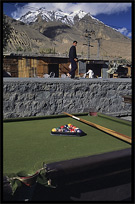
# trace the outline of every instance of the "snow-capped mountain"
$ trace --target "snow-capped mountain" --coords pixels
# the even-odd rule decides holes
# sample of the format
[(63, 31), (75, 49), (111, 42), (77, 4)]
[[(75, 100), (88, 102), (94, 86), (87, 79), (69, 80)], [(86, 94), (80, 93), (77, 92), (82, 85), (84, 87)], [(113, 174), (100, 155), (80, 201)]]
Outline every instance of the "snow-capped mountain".
[[(96, 18), (90, 15), (90, 13), (87, 13), (81, 10), (78, 10), (70, 13), (66, 13), (59, 9), (56, 11), (49, 11), (44, 7), (40, 7), (42, 8), (35, 10), (37, 11), (29, 11), (24, 15), (22, 16), (18, 19), (17, 20), (21, 21), (26, 24), (29, 24), (37, 21), (39, 17), (40, 17), (47, 22), (53, 21), (57, 21), (61, 22), (70, 26), (74, 25), (76, 18), (78, 21), (80, 20), (87, 15), (88, 16), (97, 23), (100, 23), (106, 26), (102, 21), (100, 21)], [(111, 28), (117, 31), (119, 31), (113, 28)], [(108, 27), (110, 27), (109, 25)]]
[(54, 48), (54, 46), (57, 53), (63, 54), (67, 53), (72, 41), (76, 40), (79, 42), (77, 47), (79, 54), (83, 52), (83, 55), (87, 55), (87, 46), (85, 46), (86, 42), (86, 30), (91, 31), (93, 30), (95, 32), (91, 36), (92, 49), (91, 50), (91, 55), (96, 56), (97, 54), (97, 48), (98, 44), (97, 39), (100, 39), (101, 43), (100, 55), (109, 57), (114, 55), (115, 56), (121, 56), (125, 58), (130, 58), (131, 46), (131, 40), (127, 37), (123, 35), (115, 29), (110, 27), (106, 25), (102, 22), (90, 15), (90, 13), (86, 13), (80, 10), (70, 13), (64, 12), (60, 10), (54, 11), (47, 11), (46, 8), (41, 8), (34, 11), (29, 11), (19, 19), (15, 20), (7, 16), (7, 20), (13, 28), (12, 33), (12, 37), (8, 43), (7, 50), (15, 51), (19, 48), (25, 51), (29, 52), (30, 49), (34, 53), (42, 53), (47, 52), (47, 49)]
[(28, 12), (24, 15), (18, 19), (16, 20), (19, 20), (27, 24), (33, 23), (33, 22), (37, 21), (38, 17), (41, 16), (43, 20), (48, 21), (46, 22), (53, 21), (59, 21), (66, 24), (71, 25), (75, 24), (74, 23), (75, 17), (79, 19), (78, 20), (82, 19), (87, 13), (83, 12), (85, 11), (79, 10), (74, 12), (68, 13), (66, 13), (59, 9), (60, 10), (54, 11), (49, 11), (45, 9), (47, 8), (43, 7), (39, 9), (38, 9), (35, 11), (30, 11)]
[[(22, 16), (18, 19), (17, 20), (21, 21), (26, 24), (28, 24), (36, 22), (38, 19), (40, 17), (47, 22), (53, 21), (57, 21), (61, 22), (70, 26), (73, 26), (75, 23), (76, 18), (78, 21), (80, 20), (87, 15), (88, 16), (98, 24), (99, 23), (103, 24), (104, 26), (108, 26), (101, 21), (100, 21), (96, 18), (90, 15), (90, 13), (87, 13), (81, 10), (78, 10), (70, 13), (66, 13), (59, 9), (56, 11), (49, 11), (44, 7), (40, 7), (42, 8), (35, 10), (37, 11), (30, 11), (26, 13), (26, 14)], [(113, 28), (111, 28), (117, 31), (119, 31)], [(110, 27), (109, 25), (108, 27)]]

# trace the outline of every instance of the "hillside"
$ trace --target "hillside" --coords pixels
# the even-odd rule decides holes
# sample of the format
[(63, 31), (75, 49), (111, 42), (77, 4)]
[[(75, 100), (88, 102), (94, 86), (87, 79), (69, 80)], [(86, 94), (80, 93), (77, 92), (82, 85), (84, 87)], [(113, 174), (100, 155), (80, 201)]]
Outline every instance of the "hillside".
[(12, 35), (10, 39), (6, 48), (7, 51), (16, 53), (18, 51), (36, 53), (48, 53), (52, 51), (59, 54), (64, 54), (68, 56), (68, 52), (73, 40), (78, 40), (77, 50), (77, 54), (82, 56), (83, 58), (87, 58), (87, 53), (88, 47), (83, 44), (87, 44), (86, 31), (91, 31), (92, 29), (96, 33), (91, 35), (90, 44), (94, 47), (90, 47), (90, 59), (97, 59), (98, 40), (100, 37), (100, 50), (99, 48), (100, 59), (104, 59), (121, 58), (131, 60), (131, 39), (130, 39), (123, 35), (115, 29), (108, 26), (103, 23), (97, 19), (92, 17), (89, 13), (87, 14), (82, 11), (75, 12), (67, 15), (60, 10), (56, 12), (50, 12), (45, 10), (45, 8), (37, 10), (37, 13), (29, 12), (17, 20), (11, 18), (7, 16), (7, 21), (13, 27)]

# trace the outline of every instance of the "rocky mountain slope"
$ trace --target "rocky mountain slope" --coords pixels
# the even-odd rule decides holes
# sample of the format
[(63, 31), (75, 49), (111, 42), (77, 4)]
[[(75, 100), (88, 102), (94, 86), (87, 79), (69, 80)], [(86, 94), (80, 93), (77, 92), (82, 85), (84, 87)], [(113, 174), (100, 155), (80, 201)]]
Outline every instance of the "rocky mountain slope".
[(82, 56), (83, 58), (87, 58), (87, 52), (88, 48), (86, 44), (88, 39), (86, 31), (94, 31), (93, 35), (91, 33), (90, 44), (94, 47), (90, 47), (90, 59), (97, 59), (97, 52), (99, 47), (99, 54), (100, 59), (104, 59), (121, 58), (131, 60), (131, 39), (123, 35), (115, 29), (111, 28), (89, 14), (82, 11), (78, 11), (68, 14), (60, 10), (56, 11), (47, 11), (44, 7), (34, 12), (29, 12), (24, 15), (18, 20), (13, 19), (7, 16), (7, 21), (13, 27), (12, 35), (9, 41), (6, 49), (11, 52), (16, 52), (18, 51), (36, 53), (41, 53), (43, 54), (53, 52), (53, 53), (64, 54), (68, 56), (68, 52), (73, 40), (78, 40), (77, 50), (77, 54)]

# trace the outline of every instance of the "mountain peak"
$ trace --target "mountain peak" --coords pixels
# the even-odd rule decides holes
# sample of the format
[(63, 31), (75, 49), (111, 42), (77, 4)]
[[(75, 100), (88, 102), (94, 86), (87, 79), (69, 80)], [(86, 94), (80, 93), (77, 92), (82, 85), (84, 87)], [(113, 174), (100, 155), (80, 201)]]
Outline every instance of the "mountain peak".
[(96, 24), (101, 23), (99, 24), (104, 24), (104, 23), (93, 17), (90, 13), (90, 12), (87, 13), (82, 10), (77, 10), (69, 13), (65, 12), (60, 9), (55, 10), (57, 11), (52, 10), (48, 11), (47, 9), (46, 11), (46, 7), (41, 7), (34, 11), (29, 11), (21, 17), (19, 18), (21, 19), (16, 19), (22, 21), (23, 23), (28, 24), (33, 23), (37, 21), (40, 15), (41, 19), (42, 19), (47, 22), (56, 21), (61, 22), (68, 25), (68, 26), (72, 26), (78, 22), (85, 17), (89, 17), (93, 20), (94, 20)]
[(59, 8), (58, 11), (62, 12), (61, 8), (60, 10)]
[(43, 18), (41, 19), (48, 21), (46, 22), (51, 21), (57, 20), (55, 21), (61, 21), (61, 22), (69, 25), (73, 25), (74, 23), (74, 17), (77, 16), (79, 17), (79, 20), (83, 18), (87, 13), (85, 13), (85, 12), (81, 10), (77, 10), (73, 12), (70, 13), (64, 12), (60, 9), (59, 9), (55, 11), (50, 11), (46, 10), (46, 8), (44, 7), (42, 7), (40, 8), (35, 11), (29, 11), (24, 15), (17, 20), (19, 20), (27, 24), (28, 24), (32, 23), (36, 21), (39, 15)]
[(41, 10), (46, 10), (46, 7), (41, 7), (38, 9), (36, 10), (43, 11)]
[[(14, 28), (12, 32), (12, 37), (11, 37), (6, 49), (9, 51), (10, 50), (13, 52), (17, 52), (18, 47), (22, 48), (23, 52), (46, 53), (49, 48), (55, 47), (56, 52), (62, 54), (67, 53), (67, 49), (71, 46), (71, 42), (76, 38), (78, 42), (78, 55), (82, 55), (83, 57), (87, 57), (87, 46), (83, 46), (86, 41), (85, 33), (86, 29), (89, 31), (94, 30), (96, 34), (91, 36), (91, 40), (93, 47), (91, 50), (91, 58), (97, 57), (98, 42), (96, 38), (101, 38), (100, 43), (101, 47), (100, 52), (100, 56), (104, 57), (109, 59), (113, 57), (115, 58), (118, 57), (127, 58), (131, 59), (131, 40), (115, 30), (102, 23), (96, 19), (92, 19), (91, 14), (90, 16), (86, 15), (81, 21), (78, 16), (79, 11), (73, 12), (72, 16), (68, 14), (61, 11), (54, 12), (50, 11), (40, 13), (38, 10), (32, 12), (32, 11), (28, 13), (23, 16), (24, 20), (28, 22), (33, 21), (28, 27), (25, 23), (22, 23), (11, 18), (7, 18), (7, 20)], [(71, 23), (74, 18), (74, 27)], [(44, 16), (48, 20), (42, 20)], [(34, 18), (38, 20), (34, 24)], [(56, 21), (56, 17), (61, 20)], [(71, 26), (66, 24), (70, 23)], [(126, 43), (126, 49), (124, 48)], [(53, 18), (55, 19), (53, 22)]]

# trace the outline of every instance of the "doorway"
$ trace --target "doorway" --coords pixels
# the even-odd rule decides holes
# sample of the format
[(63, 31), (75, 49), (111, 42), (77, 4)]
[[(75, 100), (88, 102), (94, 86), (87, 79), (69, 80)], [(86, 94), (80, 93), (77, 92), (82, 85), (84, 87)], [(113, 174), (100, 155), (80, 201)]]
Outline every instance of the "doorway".
[(52, 73), (51, 72), (55, 73), (55, 77), (59, 77), (59, 64), (48, 64), (48, 74)]

